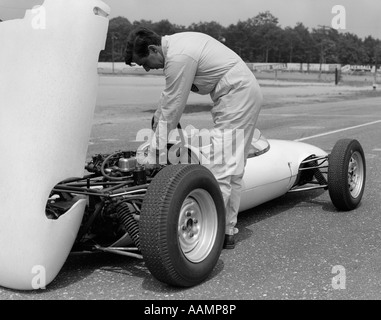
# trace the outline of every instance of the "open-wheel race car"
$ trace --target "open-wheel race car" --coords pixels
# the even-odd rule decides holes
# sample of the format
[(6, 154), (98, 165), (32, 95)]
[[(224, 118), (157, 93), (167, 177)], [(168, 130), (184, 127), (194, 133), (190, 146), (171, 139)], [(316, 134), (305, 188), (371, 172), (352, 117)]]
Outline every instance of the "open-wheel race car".
[[(98, 68), (99, 53), (105, 46), (110, 8), (99, 0), (46, 0), (42, 6), (26, 12), (24, 19), (5, 21), (0, 24), (0, 37), (3, 42), (0, 48), (0, 153), (0, 243), (0, 286), (13, 289), (28, 290), (44, 288), (54, 280), (71, 252), (105, 251), (143, 259), (147, 267), (154, 277), (167, 284), (186, 287), (199, 284), (208, 277), (218, 261), (223, 245), (225, 226), (225, 213), (220, 188), (211, 172), (200, 162), (207, 149), (184, 139), (169, 140), (168, 159), (176, 160), (149, 168), (140, 165), (137, 159), (140, 152), (145, 152), (148, 142), (136, 150), (124, 150), (109, 154), (96, 154), (86, 163), (87, 153), (98, 89)], [(364, 191), (366, 174), (364, 151), (357, 140), (339, 140), (330, 154), (317, 147), (300, 142), (277, 140), (266, 140), (257, 129), (254, 137), (243, 180), (240, 211), (246, 210), (290, 192), (300, 192), (317, 188), (328, 189), (333, 204), (340, 210), (351, 210), (359, 205)]]
[[(97, 154), (85, 165), (89, 174), (81, 178), (64, 181), (56, 185), (47, 204), (46, 213), (50, 219), (58, 219), (82, 197), (86, 198), (87, 203), (83, 220), (72, 251), (105, 251), (143, 259), (148, 269), (158, 280), (171, 285), (188, 287), (199, 284), (209, 276), (217, 262), (223, 246), (225, 225), (225, 212), (221, 193), (217, 181), (208, 169), (197, 162), (202, 156), (203, 149), (180, 143), (176, 140), (168, 144), (168, 158), (177, 154), (178, 163), (160, 165), (147, 170), (137, 162), (137, 152), (144, 152), (149, 144), (145, 144), (136, 151), (119, 151), (109, 155)], [(240, 211), (251, 208), (289, 192), (300, 192), (319, 188), (328, 190), (333, 204), (339, 210), (351, 210), (357, 207), (363, 195), (366, 175), (364, 152), (357, 140), (344, 139), (337, 142), (329, 154), (314, 146), (301, 142), (267, 139), (256, 129), (244, 176)]]

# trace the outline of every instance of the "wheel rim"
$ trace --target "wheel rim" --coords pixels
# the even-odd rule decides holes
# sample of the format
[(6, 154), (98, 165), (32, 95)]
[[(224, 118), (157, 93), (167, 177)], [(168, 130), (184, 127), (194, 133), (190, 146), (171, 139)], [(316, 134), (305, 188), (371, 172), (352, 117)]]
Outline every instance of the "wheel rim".
[(208, 256), (214, 245), (216, 238), (218, 226), (217, 210), (212, 197), (205, 189), (196, 189), (187, 196), (183, 203), (180, 211), (178, 227), (178, 236), (181, 249), (186, 258), (193, 263), (197, 263), (204, 260)]
[(348, 171), (348, 183), (349, 191), (350, 193), (353, 198), (357, 198), (360, 194), (362, 189), (364, 178), (364, 166), (362, 157), (360, 153), (356, 151), (356, 152), (353, 153), (349, 162)]

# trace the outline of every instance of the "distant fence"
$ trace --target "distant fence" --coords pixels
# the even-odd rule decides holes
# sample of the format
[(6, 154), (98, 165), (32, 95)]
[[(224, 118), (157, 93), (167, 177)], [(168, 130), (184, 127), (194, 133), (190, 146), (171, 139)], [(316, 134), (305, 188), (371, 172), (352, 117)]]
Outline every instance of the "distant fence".
[(360, 86), (374, 86), (379, 83), (379, 79), (381, 75), (381, 68), (377, 68), (377, 73), (375, 73), (375, 67), (368, 65), (351, 65), (331, 64), (293, 63), (247, 63), (248, 67), (251, 69), (258, 79), (276, 80), (314, 82), (323, 82), (339, 84), (344, 84)]
[[(349, 65), (331, 64), (285, 63), (247, 63), (248, 67), (251, 69), (258, 79), (286, 80), (291, 81), (302, 81), (340, 83), (367, 85), (378, 82), (376, 78), (381, 76), (381, 68), (377, 69), (377, 74), (374, 73), (374, 67), (369, 65)], [(146, 75), (147, 73), (141, 66), (129, 66), (122, 62), (100, 62), (98, 65), (98, 74), (130, 75)], [(150, 70), (149, 75), (163, 75), (163, 70)]]
[[(132, 66), (127, 65), (123, 62), (114, 62), (116, 63), (108, 62), (99, 62), (98, 65), (98, 73), (103, 74), (119, 74), (124, 75), (122, 74), (129, 75), (142, 75), (147, 73), (144, 69), (144, 68), (140, 66), (136, 66), (130, 67)], [(155, 74), (162, 75), (164, 71), (160, 70), (150, 70), (150, 74)]]
[[(374, 72), (375, 67), (370, 65), (352, 65), (330, 64), (308, 63), (247, 63), (250, 69), (254, 71), (265, 71), (280, 70), (287, 71), (310, 72), (335, 72), (336, 69), (344, 73), (363, 72)], [(381, 73), (381, 67), (376, 71)]]
[[(253, 71), (269, 71), (280, 70), (285, 71), (308, 72), (335, 72), (336, 69), (340, 70), (343, 73), (366, 72), (370, 72), (374, 73), (374, 66), (368, 65), (352, 65), (330, 64), (308, 63), (247, 63), (248, 67)], [(99, 73), (116, 73), (137, 74), (146, 72), (142, 67), (138, 66), (131, 67), (122, 62), (98, 62), (98, 69)], [(381, 73), (381, 67), (376, 71)], [(163, 73), (160, 70), (158, 73), (159, 74)], [(153, 70), (149, 71), (152, 72)]]

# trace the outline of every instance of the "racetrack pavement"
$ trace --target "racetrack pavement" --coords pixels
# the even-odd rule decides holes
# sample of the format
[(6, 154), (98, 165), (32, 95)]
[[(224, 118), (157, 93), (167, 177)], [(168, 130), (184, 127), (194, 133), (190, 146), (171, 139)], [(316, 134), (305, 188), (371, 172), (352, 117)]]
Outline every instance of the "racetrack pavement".
[[(262, 110), (258, 122), (258, 127), (267, 138), (297, 140), (313, 144), (329, 152), (337, 140), (344, 138), (358, 139), (364, 148), (367, 167), (367, 177), (366, 188), (362, 203), (356, 210), (349, 212), (337, 212), (330, 201), (328, 191), (316, 191), (289, 194), (240, 214), (238, 220), (238, 244), (234, 250), (223, 250), (215, 269), (207, 281), (195, 287), (186, 289), (174, 288), (159, 282), (150, 274), (143, 261), (105, 253), (97, 254), (70, 255), (59, 275), (46, 289), (26, 292), (0, 288), (0, 299), (6, 300), (31, 299), (101, 299), (152, 300), (248, 300), (319, 299), (323, 300), (360, 299), (381, 299), (381, 217), (380, 213), (381, 157), (381, 98), (369, 90), (369, 99), (365, 89), (357, 95), (339, 99), (336, 95), (328, 95), (319, 101), (311, 101), (314, 91), (321, 97), (324, 87), (310, 86), (310, 92), (304, 101), (295, 93), (294, 104), (290, 95), (285, 102), (272, 96)], [(140, 104), (138, 97), (134, 96), (134, 103), (126, 107), (116, 98), (111, 106), (110, 99), (99, 97), (88, 154), (99, 152), (112, 152), (128, 145), (125, 140), (133, 140), (135, 131), (147, 125), (152, 114), (147, 111), (154, 109), (156, 93), (161, 89), (153, 79), (151, 90), (140, 87), (154, 93)], [(199, 123), (202, 118), (210, 126), (210, 119), (206, 118), (207, 112), (187, 113), (182, 120), (183, 125)], [(101, 86), (100, 93), (120, 90), (124, 88), (120, 83)], [(333, 278), (340, 272), (345, 273), (345, 286), (335, 287)], [(276, 91), (280, 86), (266, 86), (266, 92)], [(195, 101), (191, 104), (201, 104), (207, 106), (207, 101)], [(127, 125), (135, 121), (134, 127)], [(143, 115), (139, 122), (135, 120)]]

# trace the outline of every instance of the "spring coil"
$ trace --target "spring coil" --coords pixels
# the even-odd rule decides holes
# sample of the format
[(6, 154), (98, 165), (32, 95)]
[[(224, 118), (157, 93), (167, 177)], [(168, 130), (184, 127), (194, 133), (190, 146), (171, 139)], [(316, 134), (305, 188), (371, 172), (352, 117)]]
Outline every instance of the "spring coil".
[[(319, 183), (319, 184), (324, 185), (328, 184), (326, 179), (322, 173), (319, 168), (315, 168), (311, 170), (313, 171), (314, 176)], [(310, 163), (309, 166), (314, 167), (318, 167), (318, 162), (316, 161), (314, 161)]]
[(134, 218), (127, 203), (126, 203), (121, 202), (117, 207), (116, 211), (119, 219), (132, 239), (137, 248), (140, 250), (140, 245), (139, 228), (138, 223)]
[(317, 169), (313, 169), (314, 175), (316, 179), (321, 185), (325, 185), (327, 184), (327, 180), (326, 179), (320, 170), (316, 168)]

